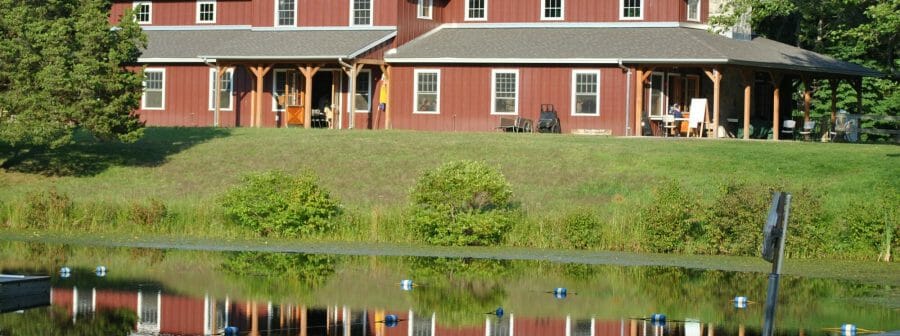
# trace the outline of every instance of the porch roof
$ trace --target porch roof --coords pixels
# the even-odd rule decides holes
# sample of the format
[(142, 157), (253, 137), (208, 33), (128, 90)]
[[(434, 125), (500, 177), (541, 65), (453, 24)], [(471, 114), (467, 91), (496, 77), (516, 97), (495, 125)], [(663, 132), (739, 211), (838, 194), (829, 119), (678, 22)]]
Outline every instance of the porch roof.
[(248, 61), (261, 60), (284, 61), (303, 60), (335, 60), (339, 58), (352, 59), (393, 38), (397, 34), (395, 29), (382, 29), (365, 30), (357, 29), (265, 31), (248, 30), (147, 30), (148, 46), (139, 59), (140, 63), (159, 63), (202, 62), (206, 60)]
[(393, 54), (386, 55), (386, 61), (392, 63), (431, 63), (532, 64), (664, 64), (714, 65), (719, 64), (743, 65), (765, 68), (823, 73), (852, 76), (882, 76), (879, 72), (848, 62), (760, 37), (747, 41), (735, 40), (700, 29), (679, 27), (502, 27), (468, 27), (461, 26), (445, 27), (402, 46)]

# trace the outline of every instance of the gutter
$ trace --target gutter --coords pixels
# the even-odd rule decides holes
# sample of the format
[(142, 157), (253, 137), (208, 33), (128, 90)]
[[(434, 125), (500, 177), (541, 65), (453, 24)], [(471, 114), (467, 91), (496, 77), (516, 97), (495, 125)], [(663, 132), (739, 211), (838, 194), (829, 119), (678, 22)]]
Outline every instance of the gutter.
[[(629, 106), (631, 98), (631, 77), (632, 75), (631, 68), (625, 67), (623, 64), (623, 60), (619, 58), (618, 63), (618, 67), (627, 73), (626, 78), (626, 89), (625, 112), (625, 135), (628, 136), (631, 130), (630, 116), (630, 111)], [(639, 116), (635, 116), (636, 118)]]
[[(219, 94), (220, 90), (219, 85), (219, 81), (217, 81), (213, 84), (215, 85), (214, 89), (216, 93), (215, 96), (217, 106), (219, 105), (219, 101), (220, 99)], [(220, 119), (219, 112), (220, 112), (218, 108), (214, 109), (214, 127), (219, 127), (219, 117)], [(208, 61), (210, 60), (205, 57), (201, 57), (202, 62), (206, 64), (208, 67), (213, 67), (215, 66)]]

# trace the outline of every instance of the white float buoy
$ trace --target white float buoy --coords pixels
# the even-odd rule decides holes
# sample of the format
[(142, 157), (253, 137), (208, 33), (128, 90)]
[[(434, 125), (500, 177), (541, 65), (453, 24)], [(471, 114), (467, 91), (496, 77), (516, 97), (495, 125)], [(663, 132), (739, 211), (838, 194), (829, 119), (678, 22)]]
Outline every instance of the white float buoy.
[(657, 313), (652, 315), (650, 319), (652, 324), (657, 325), (665, 325), (666, 323), (666, 316), (663, 314)]
[(400, 285), (402, 290), (407, 291), (413, 290), (414, 284), (412, 280), (404, 279), (403, 281), (402, 279)]
[(841, 335), (846, 336), (855, 336), (857, 333), (857, 328), (855, 325), (851, 324), (843, 324), (841, 327)]
[(567, 289), (565, 288), (555, 288), (552, 293), (556, 299), (563, 299), (567, 297)]
[(95, 272), (96, 276), (101, 277), (105, 277), (107, 272), (107, 268), (104, 266), (98, 266), (95, 268)]
[(71, 273), (71, 269), (69, 267), (65, 267), (65, 266), (60, 269), (59, 273)]
[(733, 299), (734, 305), (735, 308), (742, 309), (747, 308), (748, 304), (748, 302), (747, 297), (742, 296), (738, 296)]

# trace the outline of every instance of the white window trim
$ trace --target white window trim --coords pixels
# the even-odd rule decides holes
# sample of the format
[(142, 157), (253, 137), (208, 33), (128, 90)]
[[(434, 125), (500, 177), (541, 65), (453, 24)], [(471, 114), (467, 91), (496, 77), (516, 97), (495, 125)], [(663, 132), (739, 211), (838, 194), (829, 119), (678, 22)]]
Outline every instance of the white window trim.
[[(431, 20), (433, 17), (433, 0), (418, 0), (418, 4), (416, 9), (417, 11), (417, 18), (420, 19), (427, 19)], [(423, 7), (426, 2), (428, 3), (428, 14), (426, 15), (421, 15)]]
[(687, 21), (696, 22), (700, 22), (701, 20), (702, 14), (702, 2), (701, 0), (697, 0), (697, 17), (695, 18), (691, 18), (690, 15), (690, 5), (688, 2), (688, 6), (686, 12), (687, 17)]
[(298, 0), (293, 0), (294, 4), (294, 19), (292, 25), (279, 25), (279, 8), (278, 4), (280, 0), (273, 0), (274, 6), (274, 16), (273, 27), (298, 27)]
[[(148, 20), (144, 22), (145, 21), (141, 21), (135, 20), (138, 24), (152, 24), (153, 13), (152, 6), (152, 2), (150, 1), (134, 1), (132, 9), (133, 9), (137, 8), (139, 4), (140, 5), (146, 4), (148, 7)], [(137, 19), (136, 15), (134, 19)]]
[[(158, 108), (154, 107), (146, 107), (146, 97), (145, 93), (142, 88), (141, 105), (141, 110), (164, 110), (166, 105), (166, 68), (147, 68), (143, 70), (145, 74), (148, 72), (158, 72), (162, 73), (162, 96), (161, 107)], [(142, 85), (146, 87), (146, 84)], [(144, 84), (146, 80), (145, 78)]]
[[(491, 77), (491, 115), (518, 115), (520, 100), (519, 100), (521, 88), (521, 80), (518, 69), (493, 69)], [(496, 80), (498, 74), (507, 74), (509, 73), (515, 74), (516, 82), (516, 87), (514, 107), (514, 112), (510, 113), (506, 112), (496, 112)]]
[(619, 20), (643, 20), (645, 12), (645, 4), (647, 0), (640, 0), (640, 8), (639, 6), (640, 16), (638, 17), (625, 17), (625, 0), (618, 0), (619, 4)]
[(275, 94), (277, 87), (277, 79), (278, 73), (285, 73), (285, 80), (287, 80), (288, 69), (272, 69), (272, 88), (271, 92), (272, 110), (274, 112), (284, 112), (285, 108), (279, 109)]
[(465, 17), (464, 21), (487, 21), (488, 16), (489, 0), (484, 0), (484, 17), (482, 18), (472, 18), (469, 16), (470, 12), (469, 0), (465, 0), (465, 13), (464, 17)]
[(354, 0), (349, 0), (349, 6), (350, 10), (349, 19), (349, 26), (358, 26), (362, 27), (369, 26), (373, 26), (374, 24), (375, 13), (374, 12), (375, 9), (374, 4), (375, 0), (370, 0), (369, 19), (369, 24), (356, 24), (355, 19)]
[(565, 20), (565, 0), (560, 0), (560, 17), (545, 17), (546, 11), (546, 0), (539, 0), (541, 9), (541, 20), (550, 21), (558, 21)]
[[(414, 69), (413, 102), (413, 114), (424, 114), (435, 115), (440, 114), (441, 106), (441, 69)], [(419, 73), (433, 73), (437, 74), (437, 85), (436, 98), (435, 105), (436, 107), (434, 112), (428, 111), (419, 111), (417, 101), (418, 103), (418, 93)]]
[[(210, 112), (215, 110), (215, 79), (214, 74), (217, 70), (214, 68), (209, 68), (209, 87), (208, 91), (209, 95), (211, 95), (208, 99), (209, 108)], [(234, 90), (235, 82), (234, 72), (234, 68), (226, 69), (226, 73), (231, 74), (231, 86), (228, 93), (230, 97), (228, 106), (220, 106), (220, 111), (233, 111), (233, 107), (235, 102)]]
[[(218, 16), (218, 8), (216, 0), (206, 0), (202, 1), (197, 1), (196, 6), (196, 24), (207, 24), (216, 23)], [(201, 4), (213, 4), (213, 21), (203, 21), (201, 18)]]
[[(572, 73), (571, 100), (571, 115), (577, 117), (595, 117), (600, 115), (600, 107), (601, 75), (599, 70), (574, 70)], [(597, 91), (595, 95), (596, 102), (595, 107), (596, 111), (590, 114), (584, 113), (576, 113), (577, 77), (580, 74), (591, 74), (596, 75), (597, 80), (596, 85)]]
[[(372, 106), (372, 98), (373, 94), (372, 90), (373, 86), (372, 79), (372, 73), (371, 69), (362, 69), (357, 76), (358, 81), (359, 76), (365, 74), (368, 78), (368, 87), (369, 85), (368, 92), (369, 93), (368, 100), (368, 109), (359, 109), (354, 105), (355, 112), (360, 113), (370, 113)], [(354, 94), (358, 94), (358, 91), (354, 90)], [(355, 97), (352, 98), (355, 99)]]

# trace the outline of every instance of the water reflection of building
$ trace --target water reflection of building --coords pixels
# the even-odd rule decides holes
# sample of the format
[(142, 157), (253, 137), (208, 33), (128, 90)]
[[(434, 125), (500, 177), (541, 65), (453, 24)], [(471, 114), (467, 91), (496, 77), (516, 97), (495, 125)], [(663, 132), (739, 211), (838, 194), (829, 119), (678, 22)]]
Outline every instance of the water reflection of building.
[[(309, 308), (303, 305), (234, 301), (227, 298), (214, 298), (208, 295), (200, 298), (165, 293), (157, 289), (143, 289), (136, 291), (72, 287), (51, 289), (51, 304), (66, 309), (76, 324), (81, 319), (90, 319), (94, 313), (102, 310), (125, 309), (134, 311), (138, 318), (132, 335), (203, 335), (222, 334), (226, 326), (237, 326), (243, 335), (260, 336), (276, 335), (317, 336), (525, 336), (535, 335), (586, 336), (616, 335), (620, 336), (691, 335), (692, 328), (678, 327), (664, 330), (653, 327), (646, 322), (625, 320), (605, 321), (593, 319), (522, 317), (510, 314), (501, 317), (486, 315), (484, 324), (465, 327), (441, 326), (439, 314), (408, 311), (386, 311), (381, 309), (355, 310), (337, 305), (321, 308)], [(400, 321), (396, 326), (388, 327), (383, 322), (386, 315), (396, 315)]]

